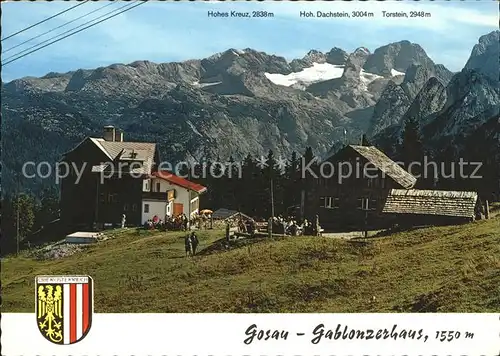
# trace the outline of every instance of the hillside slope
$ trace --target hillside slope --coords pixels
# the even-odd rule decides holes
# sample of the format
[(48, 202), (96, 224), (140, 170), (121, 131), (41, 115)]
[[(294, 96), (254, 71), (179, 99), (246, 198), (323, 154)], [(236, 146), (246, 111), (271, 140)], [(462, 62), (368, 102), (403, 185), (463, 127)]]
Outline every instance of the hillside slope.
[(41, 274), (90, 274), (95, 280), (95, 312), (403, 312), (492, 312), (500, 309), (500, 218), (465, 225), (422, 229), (374, 239), (367, 245), (328, 238), (289, 238), (271, 241), (248, 241), (249, 245), (223, 251), (214, 242), (223, 232), (213, 231), (200, 233), (202, 253), (193, 259), (184, 257), (182, 233), (153, 233), (136, 231), (116, 232), (114, 238), (64, 259), (49, 261), (35, 261), (27, 256), (4, 259), (2, 268), (3, 312), (33, 312), (34, 276)]

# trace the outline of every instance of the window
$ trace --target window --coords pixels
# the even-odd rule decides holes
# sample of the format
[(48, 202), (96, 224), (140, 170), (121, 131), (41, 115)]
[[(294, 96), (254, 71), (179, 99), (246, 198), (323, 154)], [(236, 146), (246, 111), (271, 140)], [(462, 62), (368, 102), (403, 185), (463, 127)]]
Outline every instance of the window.
[(320, 197), (320, 207), (323, 207), (329, 209), (334, 209), (339, 207), (339, 198), (335, 197)]
[(363, 210), (368, 210), (369, 208), (369, 199), (365, 197), (358, 199), (359, 203), (359, 208)]
[(359, 204), (359, 208), (363, 210), (375, 210), (377, 206), (377, 200), (375, 199), (371, 199), (367, 197), (363, 197), (363, 198), (358, 199)]
[(333, 197), (326, 197), (325, 200), (325, 207), (331, 209), (338, 208), (339, 206), (339, 198)]
[(161, 191), (161, 186), (159, 182), (157, 182), (156, 185), (156, 191), (159, 192)]
[(132, 204), (132, 211), (135, 211), (133, 212), (137, 211), (137, 204), (133, 203), (135, 204)]
[(325, 207), (325, 197), (320, 197), (320, 207)]
[(192, 212), (198, 209), (199, 207), (199, 199), (197, 199), (191, 202), (191, 210)]
[(149, 204), (145, 204), (144, 207), (144, 213), (149, 213)]

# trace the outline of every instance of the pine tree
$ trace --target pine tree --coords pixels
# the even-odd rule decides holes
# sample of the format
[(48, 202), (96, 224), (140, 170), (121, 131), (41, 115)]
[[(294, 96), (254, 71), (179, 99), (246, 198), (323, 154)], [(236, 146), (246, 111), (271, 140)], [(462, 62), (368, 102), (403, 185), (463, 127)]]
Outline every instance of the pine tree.
[(256, 192), (257, 181), (258, 177), (256, 175), (258, 171), (256, 167), (255, 162), (250, 154), (248, 154), (243, 161), (242, 170), (241, 199), (241, 211), (252, 216), (258, 215), (257, 209)]
[(299, 161), (297, 157), (297, 152), (293, 151), (291, 157), (286, 169), (286, 174), (284, 180), (284, 188), (288, 193), (284, 195), (284, 202), (285, 210), (300, 203), (300, 188), (299, 171), (298, 173), (299, 165)]
[[(19, 236), (21, 241), (31, 233), (35, 223), (35, 218), (36, 206), (35, 201), (33, 197), (22, 193), (12, 199), (12, 216), (7, 217), (7, 222), (11, 225), (8, 230), (15, 231), (17, 236), (17, 215), (19, 211)], [(16, 237), (14, 234), (14, 238)]]
[[(318, 172), (318, 165), (316, 161), (316, 157), (314, 155), (311, 147), (307, 147), (303, 158), (303, 162), (300, 163), (300, 179), (301, 183), (300, 194), (304, 191), (305, 196), (304, 208), (304, 212), (305, 216), (301, 217), (304, 218), (313, 219), (313, 214), (315, 214), (314, 207), (308, 204), (311, 200), (315, 193), (315, 188), (318, 182), (315, 177), (319, 177)], [(314, 173), (309, 172), (309, 170), (305, 168), (310, 166), (310, 170)]]
[[(419, 125), (417, 121), (412, 118), (406, 122), (402, 138), (402, 158), (405, 164), (405, 168), (412, 171), (410, 173), (416, 176), (421, 176), (422, 172), (423, 161), (424, 153), (422, 141), (419, 130)], [(423, 177), (420, 177), (419, 181), (420, 183)]]
[[(263, 204), (268, 208), (264, 210), (267, 212), (266, 216), (271, 216), (273, 212), (272, 209), (273, 205), (276, 205), (275, 189), (279, 183), (277, 178), (278, 174), (276, 170), (276, 162), (273, 151), (270, 149), (267, 156), (267, 165), (264, 169), (263, 180), (262, 185), (267, 186), (264, 190), (265, 196), (263, 200), (267, 203)], [(274, 213), (277, 215), (275, 209)], [(272, 186), (272, 192), (270, 191)]]
[(229, 161), (226, 166), (224, 174), (222, 178), (222, 185), (225, 187), (224, 192), (224, 198), (225, 206), (229, 209), (235, 209), (239, 211), (241, 209), (240, 205), (240, 200), (241, 196), (239, 186), (239, 172), (237, 166), (237, 164), (231, 155)]

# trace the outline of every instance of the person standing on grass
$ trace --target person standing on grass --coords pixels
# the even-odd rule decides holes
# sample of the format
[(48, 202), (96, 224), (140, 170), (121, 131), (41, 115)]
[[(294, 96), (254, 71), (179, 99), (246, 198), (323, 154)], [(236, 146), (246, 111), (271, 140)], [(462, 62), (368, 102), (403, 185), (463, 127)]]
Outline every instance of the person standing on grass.
[(185, 249), (186, 257), (188, 257), (188, 255), (193, 256), (193, 246), (191, 237), (188, 233), (185, 238)]
[(193, 231), (190, 236), (192, 248), (193, 255), (197, 254), (196, 253), (197, 246), (199, 245), (199, 241), (194, 231)]

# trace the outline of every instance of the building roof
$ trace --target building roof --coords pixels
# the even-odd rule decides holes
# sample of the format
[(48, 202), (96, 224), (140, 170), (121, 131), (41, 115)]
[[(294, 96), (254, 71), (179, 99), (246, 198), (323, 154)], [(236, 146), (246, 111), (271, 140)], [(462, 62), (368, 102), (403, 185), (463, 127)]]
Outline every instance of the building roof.
[(213, 219), (227, 219), (235, 217), (237, 215), (242, 215), (240, 216), (246, 219), (252, 219), (247, 215), (239, 212), (235, 210), (231, 210), (223, 208), (220, 208), (213, 213), (212, 216)]
[(359, 154), (369, 161), (377, 168), (390, 177), (404, 188), (408, 189), (412, 188), (415, 184), (417, 180), (415, 177), (405, 170), (395, 162), (388, 157), (384, 153), (373, 146), (365, 146), (349, 145), (349, 147), (355, 150)]
[(190, 181), (184, 178), (177, 176), (170, 172), (166, 171), (160, 171), (152, 173), (152, 176), (168, 181), (172, 184), (180, 186), (187, 189), (192, 190), (200, 194), (206, 191), (207, 188), (199, 184)]
[[(134, 174), (150, 174), (153, 167), (156, 150), (156, 143), (117, 141), (107, 141), (102, 138), (98, 138), (88, 137), (65, 155), (76, 150), (84, 142), (88, 140), (101, 150), (111, 162), (138, 162), (139, 164), (131, 166), (134, 167), (127, 172)], [(104, 164), (92, 166), (92, 172), (101, 172), (112, 165), (102, 163)]]
[(133, 168), (129, 173), (138, 173), (149, 174), (153, 166), (156, 149), (156, 143), (134, 142), (125, 142), (106, 141), (101, 138), (98, 142), (114, 161), (125, 162), (135, 161), (141, 163), (140, 167)]
[(473, 218), (475, 214), (475, 208), (478, 197), (477, 192), (459, 191), (429, 190), (424, 190), (412, 189), (408, 190), (402, 189), (392, 189), (389, 194), (382, 210), (384, 213), (429, 215)]

